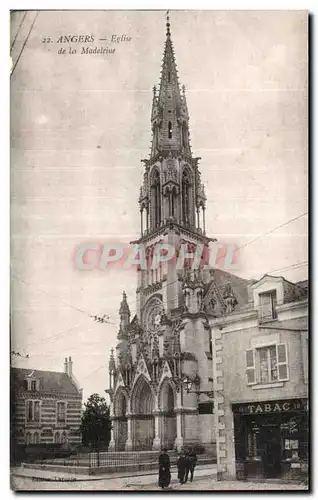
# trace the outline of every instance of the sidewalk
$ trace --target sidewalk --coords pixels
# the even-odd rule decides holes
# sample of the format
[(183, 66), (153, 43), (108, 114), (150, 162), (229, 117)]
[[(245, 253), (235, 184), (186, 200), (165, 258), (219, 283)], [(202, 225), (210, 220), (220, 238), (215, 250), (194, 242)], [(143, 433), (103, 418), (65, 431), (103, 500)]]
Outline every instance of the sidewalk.
[[(39, 479), (35, 481), (30, 478), (11, 477), (11, 487), (16, 491), (60, 491), (109, 491), (113, 492), (124, 491), (134, 492), (151, 491), (162, 491), (158, 486), (158, 479), (157, 475), (150, 475), (135, 477), (98, 479), (94, 481), (78, 481), (68, 482), (64, 480), (56, 481), (48, 481)], [(308, 491), (307, 485), (292, 484), (266, 483), (253, 481), (218, 481), (208, 476), (203, 477), (197, 476), (192, 483), (181, 485), (177, 482), (176, 476), (174, 473), (172, 479), (170, 486), (165, 491), (169, 492), (178, 491), (198, 491), (225, 491), (229, 492), (250, 491), (254, 492), (269, 491)]]
[[(143, 478), (143, 484), (145, 484), (145, 478), (149, 478), (149, 483), (146, 479), (146, 484), (150, 484), (157, 480), (158, 472), (153, 470), (148, 472), (144, 471), (132, 473), (131, 472), (123, 473), (109, 473), (101, 475), (73, 475), (67, 472), (59, 472), (28, 468), (21, 467), (11, 469), (11, 474), (13, 477), (26, 478), (34, 481), (57, 482), (72, 482), (95, 481), (118, 479), (125, 478), (130, 479), (139, 477)], [(216, 466), (212, 465), (203, 465), (196, 470), (196, 476), (200, 477), (216, 475)], [(177, 475), (177, 469), (174, 465), (171, 469), (172, 476)]]

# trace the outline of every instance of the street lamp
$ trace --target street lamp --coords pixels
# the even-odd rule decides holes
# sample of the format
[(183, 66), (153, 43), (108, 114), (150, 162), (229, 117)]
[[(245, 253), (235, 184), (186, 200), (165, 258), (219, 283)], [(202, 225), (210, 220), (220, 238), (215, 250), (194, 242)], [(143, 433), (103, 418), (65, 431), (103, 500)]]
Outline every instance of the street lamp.
[[(183, 378), (182, 383), (185, 390), (187, 394), (197, 394), (197, 395), (201, 394), (205, 394), (212, 399), (214, 394), (213, 391), (203, 391), (196, 389), (192, 390), (193, 386), (198, 388), (200, 381), (200, 379), (197, 374), (194, 379), (189, 378), (191, 377), (186, 376)], [(209, 378), (209, 382), (213, 382), (213, 379)]]

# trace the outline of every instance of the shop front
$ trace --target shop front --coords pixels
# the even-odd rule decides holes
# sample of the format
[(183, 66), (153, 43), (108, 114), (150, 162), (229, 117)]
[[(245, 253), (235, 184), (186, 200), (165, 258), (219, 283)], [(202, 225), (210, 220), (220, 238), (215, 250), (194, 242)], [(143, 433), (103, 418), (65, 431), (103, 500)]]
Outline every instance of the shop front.
[(232, 405), (234, 421), (236, 472), (238, 479), (257, 478), (285, 478), (292, 479), (307, 477), (308, 473), (308, 399), (283, 400), (245, 403)]

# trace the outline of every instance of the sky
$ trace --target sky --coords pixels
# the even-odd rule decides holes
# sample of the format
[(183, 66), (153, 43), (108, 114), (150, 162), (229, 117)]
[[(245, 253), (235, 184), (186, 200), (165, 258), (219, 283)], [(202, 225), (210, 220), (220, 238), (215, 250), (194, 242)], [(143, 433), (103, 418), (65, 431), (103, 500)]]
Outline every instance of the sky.
[[(15, 357), (13, 366), (63, 371), (64, 356), (72, 356), (73, 369), (86, 398), (93, 392), (103, 394), (108, 385), (108, 361), (111, 346), (115, 346), (119, 320), (118, 313), (122, 290), (126, 290), (132, 314), (135, 310), (136, 275), (133, 270), (79, 271), (74, 264), (74, 249), (83, 242), (128, 242), (138, 238), (140, 225), (138, 199), (143, 172), (142, 158), (148, 158), (151, 141), (150, 119), (153, 85), (158, 85), (165, 38), (165, 11), (39, 11), (13, 13), (11, 23), (13, 72), (11, 76), (11, 294), (12, 349), (29, 355), (28, 359)], [(307, 216), (302, 217), (250, 244), (249, 242), (307, 211), (307, 15), (304, 11), (174, 11), (169, 14), (180, 84), (185, 84), (190, 120), (190, 132), (193, 154), (202, 158), (200, 167), (207, 197), (206, 227), (208, 236), (242, 247), (236, 274), (245, 278), (259, 278), (266, 273), (281, 274), (293, 282), (307, 278)], [(67, 35), (94, 36), (95, 43), (57, 43), (58, 37)], [(115, 54), (80, 54), (82, 46), (116, 48)], [(110, 315), (111, 324), (94, 324), (90, 315)], [(131, 37), (130, 41), (118, 43), (99, 41), (114, 35)], [(69, 54), (69, 46), (77, 49), (77, 54)], [(66, 48), (66, 54), (57, 54), (60, 48)]]

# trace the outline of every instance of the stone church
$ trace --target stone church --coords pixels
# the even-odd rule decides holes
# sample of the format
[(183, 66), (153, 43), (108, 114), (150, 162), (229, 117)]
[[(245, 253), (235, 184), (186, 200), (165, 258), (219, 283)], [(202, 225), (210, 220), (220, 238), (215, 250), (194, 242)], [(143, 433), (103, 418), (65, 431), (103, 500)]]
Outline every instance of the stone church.
[[(138, 269), (138, 283), (136, 293), (136, 315), (132, 317), (125, 292), (120, 305), (120, 323), (116, 353), (112, 350), (109, 366), (110, 387), (107, 391), (110, 397), (113, 426), (110, 450), (156, 450), (164, 446), (170, 449), (199, 444), (206, 451), (215, 452), (215, 425), (213, 409), (213, 368), (210, 318), (222, 315), (226, 309), (246, 300), (246, 288), (241, 286), (243, 280), (218, 269), (202, 268), (198, 271), (178, 270), (174, 260), (162, 264), (158, 269)], [(168, 243), (177, 249), (184, 245), (193, 253), (199, 244), (207, 250), (212, 239), (205, 234), (205, 217), (206, 199), (199, 169), (199, 159), (193, 155), (190, 144), (189, 116), (184, 85), (180, 88), (168, 17), (160, 84), (158, 89), (154, 86), (151, 117), (152, 143), (150, 157), (144, 160), (144, 177), (140, 192), (141, 236), (136, 243), (144, 246), (147, 258), (150, 262), (158, 243)], [(190, 388), (184, 385), (185, 376), (192, 383)], [(235, 295), (229, 282), (236, 282)]]

